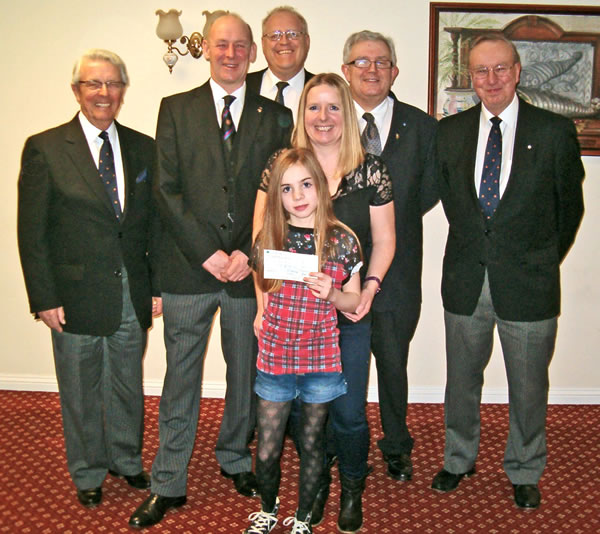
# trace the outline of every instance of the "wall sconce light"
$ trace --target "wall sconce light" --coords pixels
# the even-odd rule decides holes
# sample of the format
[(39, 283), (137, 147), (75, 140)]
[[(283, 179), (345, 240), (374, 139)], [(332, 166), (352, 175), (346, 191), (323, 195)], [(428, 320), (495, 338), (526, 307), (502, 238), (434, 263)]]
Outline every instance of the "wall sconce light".
[[(156, 35), (168, 45), (168, 51), (164, 54), (163, 59), (172, 74), (172, 68), (178, 62), (178, 57), (175, 51), (182, 56), (189, 54), (196, 59), (202, 57), (202, 44), (203, 36), (198, 32), (194, 32), (188, 37), (183, 35), (183, 30), (179, 18), (182, 12), (175, 9), (171, 9), (167, 12), (158, 9), (155, 14), (159, 16), (159, 21), (156, 30)], [(187, 50), (183, 52), (173, 45), (179, 38), (180, 43), (186, 46)]]

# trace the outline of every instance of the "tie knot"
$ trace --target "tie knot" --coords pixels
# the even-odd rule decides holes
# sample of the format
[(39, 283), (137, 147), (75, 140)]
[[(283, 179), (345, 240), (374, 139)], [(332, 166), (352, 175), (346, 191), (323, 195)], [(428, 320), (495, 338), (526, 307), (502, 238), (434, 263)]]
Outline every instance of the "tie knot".
[(374, 116), (370, 113), (369, 112), (365, 112), (363, 115), (363, 119), (366, 121), (369, 126), (375, 124)]
[(280, 81), (276, 83), (276, 87), (278, 88), (278, 91), (282, 91), (287, 87), (289, 86), (289, 83), (284, 81)]
[(225, 103), (225, 107), (230, 107), (231, 103), (232, 104), (236, 97), (232, 95), (227, 95), (223, 97)]
[(98, 137), (102, 138), (103, 141), (108, 141), (109, 139), (108, 132), (106, 131), (101, 131)]
[(497, 116), (495, 116), (490, 119), (493, 125), (493, 126), (497, 127), (502, 121), (502, 119)]

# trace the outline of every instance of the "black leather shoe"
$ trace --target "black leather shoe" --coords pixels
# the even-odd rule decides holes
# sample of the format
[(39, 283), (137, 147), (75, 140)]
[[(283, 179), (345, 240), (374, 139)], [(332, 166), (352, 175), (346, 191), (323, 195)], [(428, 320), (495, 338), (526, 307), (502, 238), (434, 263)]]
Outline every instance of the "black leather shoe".
[(412, 479), (413, 468), (410, 455), (405, 453), (397, 455), (384, 456), (384, 460), (386, 461), (388, 466), (387, 470), (387, 474), (392, 478), (399, 481), (408, 481)]
[(186, 496), (174, 497), (166, 497), (151, 493), (149, 497), (143, 502), (131, 516), (129, 520), (129, 525), (135, 528), (145, 528), (159, 523), (163, 518), (167, 510), (171, 508), (177, 508), (184, 505), (187, 500)]
[(513, 485), (515, 502), (518, 507), (528, 509), (534, 509), (539, 507), (541, 500), (541, 495), (537, 485), (533, 484), (524, 484), (522, 485)]
[(251, 471), (233, 474), (229, 474), (221, 468), (221, 475), (225, 477), (233, 480), (235, 488), (241, 495), (248, 497), (256, 497), (258, 494), (258, 489), (255, 475)]
[(451, 491), (457, 488), (463, 477), (469, 477), (475, 474), (475, 467), (466, 472), (458, 474), (454, 474), (442, 469), (434, 478), (432, 482), (432, 489), (443, 492)]
[(101, 501), (102, 495), (102, 490), (101, 486), (96, 488), (89, 489), (83, 490), (77, 490), (77, 496), (80, 503), (84, 506), (88, 508), (93, 508), (99, 505)]
[(135, 475), (123, 475), (113, 470), (109, 470), (109, 475), (119, 478), (124, 478), (129, 485), (137, 489), (146, 489), (150, 488), (151, 484), (151, 480), (150, 476), (147, 472), (143, 471)]

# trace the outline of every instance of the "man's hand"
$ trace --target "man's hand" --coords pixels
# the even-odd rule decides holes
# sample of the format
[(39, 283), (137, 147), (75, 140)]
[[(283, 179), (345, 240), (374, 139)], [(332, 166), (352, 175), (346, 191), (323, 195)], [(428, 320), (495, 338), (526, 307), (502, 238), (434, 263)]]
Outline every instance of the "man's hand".
[(230, 258), (223, 250), (217, 250), (214, 254), (209, 257), (201, 266), (221, 282), (226, 282), (229, 280), (224, 276), (230, 264)]
[(162, 313), (162, 298), (160, 297), (152, 297), (152, 316), (155, 317), (159, 317)]
[(248, 264), (248, 256), (239, 250), (234, 250), (229, 257), (230, 262), (229, 266), (223, 275), (227, 278), (226, 279), (232, 282), (238, 282), (246, 278), (251, 272), (251, 270)]
[(59, 332), (63, 332), (62, 325), (66, 324), (64, 312), (63, 306), (56, 308), (38, 312), (37, 314), (42, 321), (50, 328)]

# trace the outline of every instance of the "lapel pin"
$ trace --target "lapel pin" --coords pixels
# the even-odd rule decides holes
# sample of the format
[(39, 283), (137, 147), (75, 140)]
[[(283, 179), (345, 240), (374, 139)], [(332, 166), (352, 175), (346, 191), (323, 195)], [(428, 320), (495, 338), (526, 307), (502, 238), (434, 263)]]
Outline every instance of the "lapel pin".
[(527, 144), (527, 149), (530, 150), (532, 149), (532, 145), (530, 143), (528, 146)]
[(263, 109), (262, 106), (259, 106), (257, 109), (257, 111), (258, 113), (262, 113)]
[(407, 126), (406, 122), (404, 122), (402, 123), (403, 127), (406, 127)]
[(395, 136), (395, 137), (397, 141), (400, 137), (399, 133), (396, 133)]

